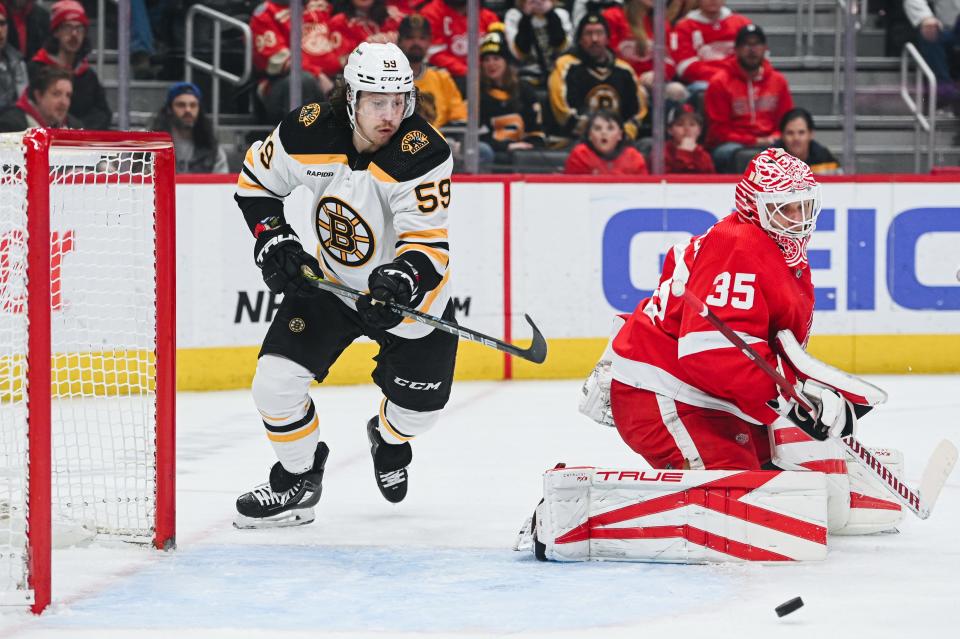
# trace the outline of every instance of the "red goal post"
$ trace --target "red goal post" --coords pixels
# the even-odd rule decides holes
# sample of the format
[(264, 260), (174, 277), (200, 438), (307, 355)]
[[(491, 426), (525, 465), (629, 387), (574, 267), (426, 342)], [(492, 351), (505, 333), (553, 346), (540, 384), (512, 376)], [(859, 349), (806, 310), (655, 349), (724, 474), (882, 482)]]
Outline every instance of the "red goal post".
[(93, 535), (105, 535), (171, 549), (175, 542), (175, 155), (168, 134), (32, 129), (24, 133), (0, 135), (0, 461), (0, 594), (4, 603), (26, 605), (39, 614), (51, 601), (51, 550), (58, 529)]

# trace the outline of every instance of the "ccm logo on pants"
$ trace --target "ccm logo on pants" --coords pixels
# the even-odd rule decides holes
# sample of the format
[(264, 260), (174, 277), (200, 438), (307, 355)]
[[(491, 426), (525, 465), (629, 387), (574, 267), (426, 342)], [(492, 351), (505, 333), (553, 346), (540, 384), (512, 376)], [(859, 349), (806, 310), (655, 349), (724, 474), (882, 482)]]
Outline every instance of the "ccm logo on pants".
[(399, 386), (406, 387), (412, 390), (438, 390), (443, 382), (422, 382), (406, 380), (395, 376), (394, 383)]

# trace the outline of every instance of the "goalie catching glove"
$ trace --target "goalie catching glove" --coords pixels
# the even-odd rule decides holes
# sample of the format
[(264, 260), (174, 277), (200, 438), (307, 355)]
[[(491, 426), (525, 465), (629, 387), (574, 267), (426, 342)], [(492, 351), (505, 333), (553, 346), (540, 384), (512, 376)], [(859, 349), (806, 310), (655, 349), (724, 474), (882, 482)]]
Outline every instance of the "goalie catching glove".
[(277, 216), (261, 221), (254, 230), (256, 240), (254, 251), (256, 264), (261, 270), (264, 281), (272, 293), (280, 293), (305, 297), (316, 295), (320, 290), (309, 285), (301, 272), (301, 268), (306, 264), (316, 275), (321, 273), (318, 260), (303, 249), (298, 237), (290, 225), (285, 223)]
[(368, 279), (369, 293), (362, 294), (355, 305), (363, 320), (370, 326), (385, 330), (396, 327), (404, 317), (386, 304), (390, 302), (403, 306), (411, 307), (419, 294), (419, 272), (408, 262), (402, 259), (376, 267), (371, 273)]

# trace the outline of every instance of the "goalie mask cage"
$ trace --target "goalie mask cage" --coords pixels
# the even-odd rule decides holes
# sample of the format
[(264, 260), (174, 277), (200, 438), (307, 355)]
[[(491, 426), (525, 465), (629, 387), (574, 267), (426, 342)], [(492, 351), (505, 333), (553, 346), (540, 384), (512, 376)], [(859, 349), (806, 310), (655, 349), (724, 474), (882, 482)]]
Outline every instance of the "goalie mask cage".
[(51, 599), (51, 521), (82, 531), (170, 548), (174, 545), (174, 402), (175, 398), (174, 157), (172, 142), (167, 134), (32, 129), (24, 133), (0, 135), (0, 581), (0, 601), (42, 611)]

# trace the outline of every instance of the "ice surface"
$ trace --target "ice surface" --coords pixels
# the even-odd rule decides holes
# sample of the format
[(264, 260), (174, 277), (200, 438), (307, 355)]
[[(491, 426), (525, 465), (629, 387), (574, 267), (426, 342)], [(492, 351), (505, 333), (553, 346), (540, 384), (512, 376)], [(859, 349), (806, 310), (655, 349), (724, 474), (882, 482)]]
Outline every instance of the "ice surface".
[[(321, 418), (321, 432), (331, 449), (317, 521), (305, 527), (241, 532), (231, 527), (234, 498), (265, 478), (274, 459), (247, 391), (178, 396), (178, 550), (168, 553), (105, 543), (54, 552), (54, 606), (39, 619), (13, 608), (0, 611), (0, 637), (147, 638), (466, 636), (637, 637), (654, 632), (693, 637), (860, 637), (957, 636), (956, 614), (960, 603), (960, 548), (956, 543), (960, 512), (960, 473), (949, 481), (930, 520), (923, 522), (908, 515), (899, 535), (831, 539), (827, 562), (780, 566), (736, 565), (693, 566), (598, 563), (567, 565), (535, 562), (530, 554), (509, 551), (514, 536), (539, 499), (541, 472), (557, 463), (639, 467), (640, 463), (611, 429), (593, 424), (576, 413), (578, 381), (458, 383), (440, 426), (415, 442), (409, 498), (398, 506), (385, 502), (374, 484), (364, 428), (380, 397), (373, 386), (317, 388), (312, 392)], [(960, 442), (960, 376), (870, 377), (888, 391), (891, 401), (863, 420), (859, 436), (868, 445), (900, 448), (906, 454), (906, 477), (916, 485), (927, 456), (944, 436)], [(800, 595), (806, 606), (779, 620), (774, 606)]]

